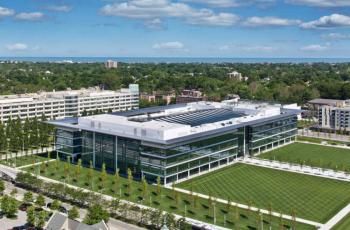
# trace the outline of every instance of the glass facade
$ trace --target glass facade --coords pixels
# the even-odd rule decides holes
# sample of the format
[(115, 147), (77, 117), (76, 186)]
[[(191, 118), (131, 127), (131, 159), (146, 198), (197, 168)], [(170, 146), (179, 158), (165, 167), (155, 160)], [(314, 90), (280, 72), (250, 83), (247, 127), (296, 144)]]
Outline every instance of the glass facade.
[(91, 161), (96, 169), (101, 169), (104, 162), (108, 172), (115, 172), (118, 167), (121, 174), (126, 174), (129, 167), (132, 170), (135, 178), (140, 178), (144, 176), (149, 180), (154, 182), (159, 175), (163, 183), (170, 183), (214, 168), (231, 162), (238, 156), (246, 154), (254, 154), (293, 140), (297, 130), (297, 116), (287, 116), (285, 117), (254, 125), (245, 126), (238, 129), (219, 134), (190, 140), (178, 143), (175, 145), (161, 145), (154, 143), (149, 143), (134, 139), (87, 131), (68, 131), (57, 129), (56, 134), (56, 143), (59, 152), (67, 154), (75, 154), (80, 153), (84, 165), (88, 166)]
[(259, 125), (249, 126), (248, 130), (249, 150), (250, 154), (255, 154), (277, 146), (283, 144), (287, 141), (292, 141), (289, 139), (294, 137), (297, 133), (297, 116), (291, 116), (285, 118), (260, 124)]
[(82, 145), (81, 132), (72, 130), (56, 129), (55, 137), (55, 141), (56, 149), (61, 159), (66, 159), (68, 155), (69, 156), (70, 156), (73, 161), (76, 160), (77, 156), (82, 152)]

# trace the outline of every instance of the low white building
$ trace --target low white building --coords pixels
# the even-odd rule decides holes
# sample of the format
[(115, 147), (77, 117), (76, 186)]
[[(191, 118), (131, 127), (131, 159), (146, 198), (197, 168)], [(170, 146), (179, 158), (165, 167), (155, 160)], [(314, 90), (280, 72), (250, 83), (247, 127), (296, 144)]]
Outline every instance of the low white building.
[(18, 117), (22, 119), (28, 118), (39, 117), (43, 114), (49, 119), (63, 118), (68, 117), (81, 116), (84, 111), (88, 112), (97, 110), (108, 111), (124, 111), (138, 108), (139, 104), (139, 92), (138, 85), (132, 83), (128, 88), (115, 91), (107, 90), (103, 90), (97, 87), (85, 89), (34, 93), (30, 94), (10, 95), (6, 95), (0, 96), (0, 118), (1, 122), (6, 123), (9, 118), (14, 119)]
[(111, 60), (107, 60), (105, 63), (105, 67), (109, 69), (112, 68), (118, 68), (118, 62), (116, 61)]

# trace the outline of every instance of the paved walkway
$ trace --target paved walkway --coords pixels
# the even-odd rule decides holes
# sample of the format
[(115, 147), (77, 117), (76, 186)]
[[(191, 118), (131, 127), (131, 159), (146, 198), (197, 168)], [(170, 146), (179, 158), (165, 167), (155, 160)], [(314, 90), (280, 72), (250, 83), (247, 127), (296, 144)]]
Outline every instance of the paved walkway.
[(331, 134), (323, 132), (318, 132), (320, 133), (313, 131), (309, 130), (305, 130), (299, 129), (298, 131), (298, 135), (308, 137), (318, 138), (323, 139), (327, 139), (331, 141), (339, 141), (350, 142), (350, 136), (346, 135), (343, 135), (332, 133)]
[(54, 161), (56, 161), (56, 159), (49, 159), (51, 160), (41, 161), (33, 164), (23, 165), (25, 166), (16, 167), (17, 169), (21, 169), (33, 166), (42, 164), (42, 162), (46, 163)]
[(347, 149), (350, 150), (350, 146), (338, 145), (334, 145), (323, 143), (317, 143), (305, 141), (301, 141), (298, 140), (294, 142), (301, 143), (310, 144), (323, 146), (337, 148)]
[[(250, 207), (246, 205), (234, 202), (229, 203), (234, 206), (236, 206), (243, 209), (249, 209), (255, 211), (259, 211), (259, 209), (261, 213), (269, 215), (269, 211), (267, 210), (261, 209), (254, 207)], [(321, 223), (300, 218), (297, 217), (296, 220), (297, 222), (306, 224), (314, 226), (321, 227), (324, 225)], [(175, 190), (186, 194), (191, 194), (191, 192), (190, 191), (178, 188), (175, 187)], [(199, 195), (197, 196), (205, 199), (209, 199), (209, 196), (199, 193), (197, 193), (193, 192), (193, 195)], [(215, 201), (221, 203), (226, 204), (229, 202), (228, 201), (223, 199), (217, 198), (215, 198)], [(284, 214), (282, 214), (282, 217), (285, 219), (292, 220), (293, 218), (292, 216)], [(281, 215), (281, 213), (276, 212), (272, 212), (271, 214), (276, 217), (280, 217)]]
[(330, 219), (327, 223), (322, 226), (319, 230), (328, 230), (335, 226), (338, 222), (340, 222), (349, 212), (350, 214), (350, 204), (347, 205), (347, 206), (343, 208), (343, 209)]
[(350, 175), (349, 175), (342, 171), (335, 171), (331, 169), (327, 169), (315, 167), (308, 166), (284, 162), (265, 160), (266, 159), (252, 158), (243, 158), (239, 160), (243, 163), (263, 167), (279, 170), (297, 173), (314, 176), (344, 181), (350, 182)]

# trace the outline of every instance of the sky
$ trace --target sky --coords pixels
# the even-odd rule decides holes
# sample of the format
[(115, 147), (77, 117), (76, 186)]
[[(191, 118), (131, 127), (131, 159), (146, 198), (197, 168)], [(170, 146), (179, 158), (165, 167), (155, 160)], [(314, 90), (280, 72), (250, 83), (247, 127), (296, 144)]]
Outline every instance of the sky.
[(331, 58), (349, 58), (350, 50), (350, 0), (0, 0), (0, 56), (41, 56), (98, 57), (228, 57), (258, 57), (275, 58), (284, 57), (303, 58), (308, 57)]

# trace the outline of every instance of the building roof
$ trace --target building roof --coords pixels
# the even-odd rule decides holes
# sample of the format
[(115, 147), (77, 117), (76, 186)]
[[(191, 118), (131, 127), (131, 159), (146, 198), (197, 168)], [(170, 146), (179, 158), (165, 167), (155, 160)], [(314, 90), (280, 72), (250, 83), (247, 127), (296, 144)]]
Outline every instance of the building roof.
[(98, 223), (93, 225), (89, 225), (79, 222), (75, 220), (69, 219), (67, 215), (59, 212), (55, 212), (51, 217), (46, 225), (45, 229), (50, 230), (106, 230), (110, 229), (108, 227), (102, 219), (102, 221)]
[(61, 127), (80, 130), (84, 130), (141, 140), (144, 142), (162, 144), (174, 144), (185, 140), (228, 132), (247, 125), (252, 125), (285, 116), (289, 116), (302, 112), (294, 106), (285, 109), (279, 104), (260, 103), (244, 101), (237, 103), (236, 99), (220, 102), (198, 102), (178, 105), (157, 107), (131, 111), (122, 113), (117, 113), (80, 117), (72, 123), (67, 122), (67, 120), (49, 122), (52, 124)]
[(310, 104), (326, 105), (333, 106), (337, 106), (337, 104), (341, 103), (345, 103), (345, 100), (341, 100), (329, 99), (314, 99), (307, 102)]

